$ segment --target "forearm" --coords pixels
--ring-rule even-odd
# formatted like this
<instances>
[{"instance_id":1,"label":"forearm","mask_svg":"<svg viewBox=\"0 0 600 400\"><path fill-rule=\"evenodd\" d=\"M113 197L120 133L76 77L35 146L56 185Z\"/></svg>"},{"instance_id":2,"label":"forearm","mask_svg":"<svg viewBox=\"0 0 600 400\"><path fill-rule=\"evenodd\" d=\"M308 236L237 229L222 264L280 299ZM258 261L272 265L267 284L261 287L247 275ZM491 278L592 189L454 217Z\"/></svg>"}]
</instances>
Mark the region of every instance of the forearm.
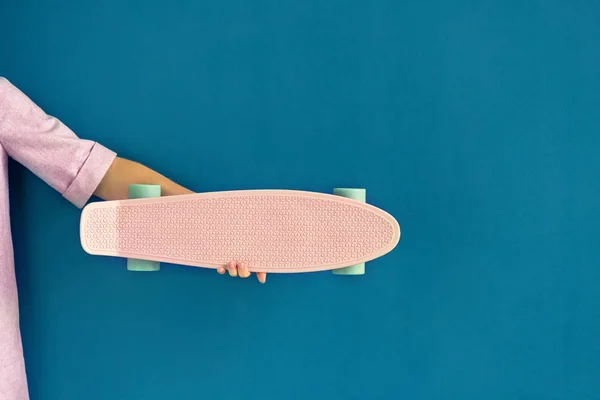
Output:
<instances>
[{"instance_id":1,"label":"forearm","mask_svg":"<svg viewBox=\"0 0 600 400\"><path fill-rule=\"evenodd\" d=\"M161 186L162 195L166 196L168 195L189 194L193 192L179 185L162 175L143 165L133 161L117 157L94 193L97 196L105 200L113 200L126 199L128 195L128 185L133 184L152 184Z\"/></svg>"}]
</instances>

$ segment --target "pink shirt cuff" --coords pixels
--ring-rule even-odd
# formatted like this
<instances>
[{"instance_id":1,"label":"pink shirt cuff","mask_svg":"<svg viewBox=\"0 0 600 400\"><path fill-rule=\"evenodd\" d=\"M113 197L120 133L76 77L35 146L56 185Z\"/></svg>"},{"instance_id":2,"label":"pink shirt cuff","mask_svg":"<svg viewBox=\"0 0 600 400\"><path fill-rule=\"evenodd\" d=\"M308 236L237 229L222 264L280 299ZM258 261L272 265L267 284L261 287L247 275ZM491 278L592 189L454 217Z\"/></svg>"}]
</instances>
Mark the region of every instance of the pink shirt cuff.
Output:
<instances>
[{"instance_id":1,"label":"pink shirt cuff","mask_svg":"<svg viewBox=\"0 0 600 400\"><path fill-rule=\"evenodd\" d=\"M77 207L82 208L92 195L98 186L116 157L116 153L110 150L98 143L94 143L88 157L72 182L63 194L63 197L70 201Z\"/></svg>"}]
</instances>

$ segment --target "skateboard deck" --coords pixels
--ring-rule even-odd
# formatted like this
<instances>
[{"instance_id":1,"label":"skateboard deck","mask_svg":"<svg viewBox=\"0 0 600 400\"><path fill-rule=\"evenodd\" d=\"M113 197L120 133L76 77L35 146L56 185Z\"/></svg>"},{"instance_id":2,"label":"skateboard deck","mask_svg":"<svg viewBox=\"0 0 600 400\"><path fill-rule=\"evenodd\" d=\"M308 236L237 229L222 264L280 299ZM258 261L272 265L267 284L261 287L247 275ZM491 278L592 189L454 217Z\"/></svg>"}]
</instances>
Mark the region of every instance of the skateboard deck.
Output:
<instances>
[{"instance_id":1,"label":"skateboard deck","mask_svg":"<svg viewBox=\"0 0 600 400\"><path fill-rule=\"evenodd\" d=\"M215 269L232 261L245 262L252 272L285 273L309 272L336 269L370 261L391 251L398 243L400 236L399 224L390 214L372 205L344 197L321 193L287 190L245 190L90 203L83 209L80 224L80 238L83 249L89 254L139 259Z\"/></svg>"}]
</instances>

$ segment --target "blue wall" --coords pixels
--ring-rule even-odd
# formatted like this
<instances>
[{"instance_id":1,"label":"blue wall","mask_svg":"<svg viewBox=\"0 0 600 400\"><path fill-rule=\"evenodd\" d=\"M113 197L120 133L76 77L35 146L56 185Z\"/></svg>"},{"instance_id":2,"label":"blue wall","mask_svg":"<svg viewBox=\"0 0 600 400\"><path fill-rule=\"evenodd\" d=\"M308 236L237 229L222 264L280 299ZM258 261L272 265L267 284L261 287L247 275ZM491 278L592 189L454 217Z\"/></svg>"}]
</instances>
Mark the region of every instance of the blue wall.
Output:
<instances>
[{"instance_id":1,"label":"blue wall","mask_svg":"<svg viewBox=\"0 0 600 400\"><path fill-rule=\"evenodd\" d=\"M396 251L368 265L368 275L357 279L323 273L269 277L267 285L221 277L212 271L167 265L157 274L126 273L124 260L87 256L78 243L78 211L18 164L11 164L12 213L25 348L32 400L109 399L596 399L600 394L600 245L598 232L600 187L600 3L593 1L242 1L104 1L100 2L1 0L0 71L50 113L58 116L82 137L100 141L126 157L141 161L197 191L255 188L291 188L328 192L335 186L366 186L370 201L397 216L404 236Z\"/></svg>"}]
</instances>

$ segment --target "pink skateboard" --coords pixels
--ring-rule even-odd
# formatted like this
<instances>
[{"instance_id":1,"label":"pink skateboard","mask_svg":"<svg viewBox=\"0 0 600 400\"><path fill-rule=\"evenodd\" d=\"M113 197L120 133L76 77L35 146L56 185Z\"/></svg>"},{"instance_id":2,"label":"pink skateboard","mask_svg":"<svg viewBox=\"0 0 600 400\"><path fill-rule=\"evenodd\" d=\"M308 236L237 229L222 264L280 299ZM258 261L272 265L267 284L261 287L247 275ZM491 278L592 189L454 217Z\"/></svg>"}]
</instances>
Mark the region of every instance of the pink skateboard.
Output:
<instances>
[{"instance_id":1,"label":"pink skateboard","mask_svg":"<svg viewBox=\"0 0 600 400\"><path fill-rule=\"evenodd\" d=\"M396 220L382 209L364 203L364 189L336 189L338 195L288 190L260 190L232 191L90 203L82 212L80 230L82 248L89 254L128 258L131 270L157 270L159 262L163 262L215 269L232 261L246 262L252 272L291 273L330 270L343 274L364 274L364 263L384 255L396 246L400 237L400 229ZM133 193L135 197L148 197L147 188L154 189L153 197L160 194L160 187L144 185L132 185L129 193L147 190L143 195Z\"/></svg>"}]
</instances>

